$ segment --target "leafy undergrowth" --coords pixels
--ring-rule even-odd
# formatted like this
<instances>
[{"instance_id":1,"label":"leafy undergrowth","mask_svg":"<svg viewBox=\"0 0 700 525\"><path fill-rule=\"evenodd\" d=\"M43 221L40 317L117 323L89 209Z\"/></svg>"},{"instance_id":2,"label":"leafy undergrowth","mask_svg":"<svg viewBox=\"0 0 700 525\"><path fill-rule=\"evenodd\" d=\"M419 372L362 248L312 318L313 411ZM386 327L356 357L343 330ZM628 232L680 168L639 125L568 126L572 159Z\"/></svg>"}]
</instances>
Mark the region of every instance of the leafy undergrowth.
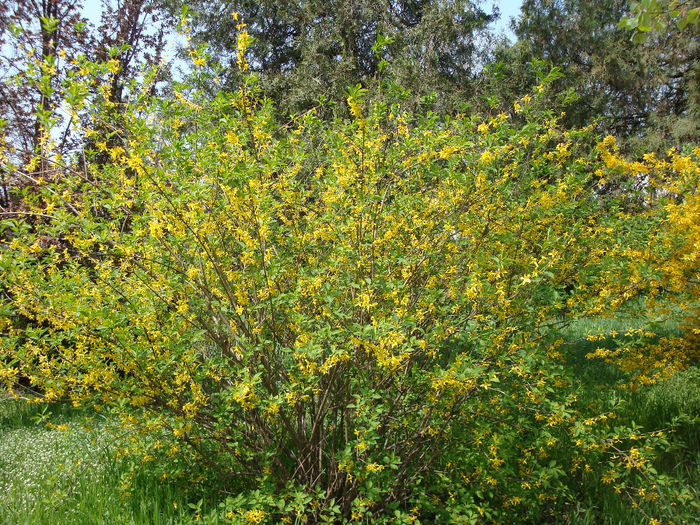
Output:
<instances>
[{"instance_id":1,"label":"leafy undergrowth","mask_svg":"<svg viewBox=\"0 0 700 525\"><path fill-rule=\"evenodd\" d=\"M209 523L229 522L217 508L217 489L165 483L149 470L149 463L136 464L115 458L116 442L105 418L65 404L29 404L7 399L0 402L0 523L150 524ZM692 523L693 517L700 514L700 499L696 487L700 485L700 368L696 366L676 373L666 380L632 389L627 387L629 375L614 364L587 356L600 346L613 348L620 343L613 338L590 340L587 336L623 332L623 323L607 319L574 323L563 334L562 354L572 382L570 388L577 396L581 419L607 414L610 436L619 428L636 428L639 435L659 434L653 469L658 472L659 496L632 500L626 492L632 489L616 490L614 482L603 483L608 465L603 461L597 464L578 463L574 457L552 457L558 465L575 465L567 474L573 499L567 504L550 512L547 521L573 524ZM659 337L675 333L676 326L666 325L658 329ZM620 449L635 446L621 438ZM663 494L674 494L673 502L666 501ZM423 524L432 522L423 515Z\"/></svg>"},{"instance_id":2,"label":"leafy undergrowth","mask_svg":"<svg viewBox=\"0 0 700 525\"><path fill-rule=\"evenodd\" d=\"M3 401L0 406L0 523L26 524L147 524L218 523L215 498L205 503L194 504L197 495L192 491L188 494L183 486L166 485L149 473L147 464L137 465L138 473L133 475L134 466L114 459L112 444L114 436L106 431L106 422L65 405L29 405L14 401ZM661 509L668 518L659 523L690 523L700 510L697 488L700 484L700 383L700 368L694 367L676 374L669 380L645 387L633 393L613 386L621 374L608 365L588 361L588 373L573 374L581 380L576 387L582 404L598 410L606 406L614 416L610 421L611 428L634 422L642 432L665 431L668 444L657 459L655 467L668 484L662 489L685 494L685 505ZM623 494L616 494L612 487L595 481L601 478L605 465L587 465L591 472L571 475L577 500L558 513L557 523L602 524L656 523L639 512L633 511L632 504ZM569 367L582 366L571 353ZM662 500L650 503L651 507L666 505ZM604 388L603 381L611 382ZM568 458L559 458L563 464Z\"/></svg>"}]
</instances>

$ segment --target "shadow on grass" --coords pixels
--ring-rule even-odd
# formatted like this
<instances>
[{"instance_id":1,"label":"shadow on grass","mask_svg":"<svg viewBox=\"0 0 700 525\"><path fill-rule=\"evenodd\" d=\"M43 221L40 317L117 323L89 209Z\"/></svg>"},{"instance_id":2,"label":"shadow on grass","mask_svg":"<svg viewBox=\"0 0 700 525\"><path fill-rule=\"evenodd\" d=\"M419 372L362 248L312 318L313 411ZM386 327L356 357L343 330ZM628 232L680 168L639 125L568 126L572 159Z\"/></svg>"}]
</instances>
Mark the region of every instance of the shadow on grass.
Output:
<instances>
[{"instance_id":1,"label":"shadow on grass","mask_svg":"<svg viewBox=\"0 0 700 525\"><path fill-rule=\"evenodd\" d=\"M605 410L614 407L617 425L639 425L641 432L665 431L669 444L658 451L654 466L659 473L668 476L670 484L678 491L686 491L688 509L684 511L687 515L698 514L699 496L696 487L700 486L700 369L696 363L686 370L679 371L669 378L653 384L640 385L633 391L626 387L632 376L613 363L600 358L587 358L599 348L614 350L634 340L634 336L625 335L629 329L647 328L646 319L622 319L584 320L573 323L560 334L563 341L559 349L563 356L563 365L568 370L582 405L594 410ZM602 491L602 486L579 486L580 501L578 507L570 512L565 521L569 523L634 523L632 516L624 517L629 510L625 504ZM650 345L664 337L673 337L681 335L677 325L671 323L653 324L654 337L645 337ZM587 336L600 334L617 335L599 340L589 340Z\"/></svg>"},{"instance_id":2,"label":"shadow on grass","mask_svg":"<svg viewBox=\"0 0 700 525\"><path fill-rule=\"evenodd\" d=\"M84 413L84 409L75 407L70 403L65 402L48 404L30 401L22 399L14 399L8 393L0 397L0 429L14 429L22 427L35 425L42 422L48 422L57 423L64 420L72 420L79 417Z\"/></svg>"}]
</instances>

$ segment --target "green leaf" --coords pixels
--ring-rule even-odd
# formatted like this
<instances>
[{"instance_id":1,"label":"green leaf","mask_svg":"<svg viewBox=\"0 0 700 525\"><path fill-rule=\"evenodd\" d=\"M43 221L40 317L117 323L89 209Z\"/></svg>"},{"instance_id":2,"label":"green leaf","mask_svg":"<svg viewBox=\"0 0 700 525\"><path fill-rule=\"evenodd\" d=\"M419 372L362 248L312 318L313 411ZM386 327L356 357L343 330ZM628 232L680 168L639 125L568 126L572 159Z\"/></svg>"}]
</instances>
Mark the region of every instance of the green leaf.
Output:
<instances>
[{"instance_id":1,"label":"green leaf","mask_svg":"<svg viewBox=\"0 0 700 525\"><path fill-rule=\"evenodd\" d=\"M638 44L644 43L647 39L647 34L639 32L636 32L630 39L633 43Z\"/></svg>"},{"instance_id":2,"label":"green leaf","mask_svg":"<svg viewBox=\"0 0 700 525\"><path fill-rule=\"evenodd\" d=\"M57 28L58 20L52 17L41 17L40 19L42 24L42 28L49 33L55 32Z\"/></svg>"}]
</instances>

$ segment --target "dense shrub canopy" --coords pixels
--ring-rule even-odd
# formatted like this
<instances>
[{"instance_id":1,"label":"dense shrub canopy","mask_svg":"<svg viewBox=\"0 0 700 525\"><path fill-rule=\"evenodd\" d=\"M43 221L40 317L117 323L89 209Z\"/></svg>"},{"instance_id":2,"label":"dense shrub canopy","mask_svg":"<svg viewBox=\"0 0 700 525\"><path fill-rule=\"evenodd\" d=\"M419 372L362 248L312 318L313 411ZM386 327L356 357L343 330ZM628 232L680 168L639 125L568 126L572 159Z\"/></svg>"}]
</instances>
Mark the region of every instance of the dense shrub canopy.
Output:
<instances>
[{"instance_id":1,"label":"dense shrub canopy","mask_svg":"<svg viewBox=\"0 0 700 525\"><path fill-rule=\"evenodd\" d=\"M0 264L5 282L0 305L2 377L12 389L23 376L47 400L67 399L115 414L129 435L123 450L153 464L162 475L216 483L230 494L224 513L233 520L372 520L431 518L447 521L542 519L570 500L570 478L585 477L595 462L608 461L604 482L640 501L663 494L648 461L660 436L607 426L605 412L591 419L580 418L576 392L558 362L558 328L566 319L611 314L641 296L652 309L670 304L669 317L697 313L698 205L696 153L630 163L619 157L612 136L598 143L588 130L563 130L554 115L534 109L533 99L548 89L547 79L506 113L484 120L409 114L387 94L368 102L358 89L347 100L352 118L326 122L310 110L282 128L275 123L273 105L256 97L256 79L250 75L235 93L208 98L184 85L171 98L153 100L133 85L134 101L115 118L108 105L77 105L74 111L91 112L99 130L113 125L119 141L95 137L96 148L113 162L44 175L25 195L26 211L2 222ZM641 383L686 364L698 354L692 330L677 339L649 342L644 333L605 358L621 360ZM245 32L239 41L239 64L245 72Z\"/></svg>"}]
</instances>

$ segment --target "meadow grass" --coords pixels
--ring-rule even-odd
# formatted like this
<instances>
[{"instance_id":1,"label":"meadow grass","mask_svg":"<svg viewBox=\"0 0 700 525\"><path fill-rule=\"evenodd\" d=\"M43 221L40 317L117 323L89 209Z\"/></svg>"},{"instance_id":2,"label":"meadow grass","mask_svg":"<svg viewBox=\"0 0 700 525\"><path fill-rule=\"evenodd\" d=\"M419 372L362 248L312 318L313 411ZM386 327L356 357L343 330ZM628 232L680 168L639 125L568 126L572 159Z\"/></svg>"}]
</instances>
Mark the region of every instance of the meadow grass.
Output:
<instances>
[{"instance_id":1,"label":"meadow grass","mask_svg":"<svg viewBox=\"0 0 700 525\"><path fill-rule=\"evenodd\" d=\"M106 421L91 417L83 411L66 404L40 405L5 399L0 402L0 524L155 524L170 524L191 523L192 515L184 497L177 489L161 483L146 471L132 479L131 496L126 497L120 487L128 466L114 458L114 437L106 431Z\"/></svg>"},{"instance_id":2,"label":"meadow grass","mask_svg":"<svg viewBox=\"0 0 700 525\"><path fill-rule=\"evenodd\" d=\"M696 365L676 373L668 379L649 385L643 385L633 391L623 386L630 377L613 364L600 359L590 359L585 356L601 346L613 349L617 343L612 339L589 341L586 336L613 333L623 334L629 329L648 328L651 324L658 337L679 335L677 323L662 320L656 321L639 316L626 318L582 319L571 323L561 334L564 342L561 346L565 366L570 370L581 404L601 409L614 407L618 424L638 425L641 432L665 431L668 435L669 446L657 456L654 468L666 478L667 487L684 496L685 508L669 507L661 509L672 523L697 523L697 518L688 518L700 516L700 403L700 368ZM585 525L600 524L619 525L649 523L650 519L641 513L633 512L631 503L597 483L583 482L577 487L578 499L561 521L567 523ZM625 335L617 335L617 342L625 339Z\"/></svg>"}]
</instances>

